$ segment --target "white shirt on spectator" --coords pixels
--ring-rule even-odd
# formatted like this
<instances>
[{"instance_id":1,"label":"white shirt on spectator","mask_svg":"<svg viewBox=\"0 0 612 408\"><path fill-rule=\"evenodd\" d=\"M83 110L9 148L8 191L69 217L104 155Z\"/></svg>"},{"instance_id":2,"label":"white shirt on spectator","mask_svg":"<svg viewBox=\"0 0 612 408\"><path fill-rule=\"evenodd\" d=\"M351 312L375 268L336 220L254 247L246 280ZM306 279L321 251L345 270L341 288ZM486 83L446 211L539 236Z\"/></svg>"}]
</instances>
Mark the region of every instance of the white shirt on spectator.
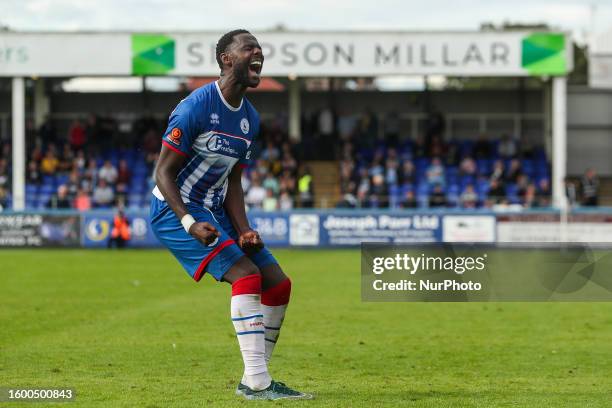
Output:
<instances>
[{"instance_id":1,"label":"white shirt on spectator","mask_svg":"<svg viewBox=\"0 0 612 408\"><path fill-rule=\"evenodd\" d=\"M99 178L104 180L108 183L110 184L114 184L115 183L118 176L118 173L114 166L103 166L99 171L99 175L98 173Z\"/></svg>"},{"instance_id":2,"label":"white shirt on spectator","mask_svg":"<svg viewBox=\"0 0 612 408\"><path fill-rule=\"evenodd\" d=\"M245 202L249 205L253 207L261 208L263 201L266 197L266 189L259 185L252 185L245 197Z\"/></svg>"},{"instance_id":3,"label":"white shirt on spectator","mask_svg":"<svg viewBox=\"0 0 612 408\"><path fill-rule=\"evenodd\" d=\"M114 199L114 193L111 187L108 186L104 187L97 186L94 190L93 196L93 200L96 204L100 204L104 205L112 203Z\"/></svg>"}]
</instances>

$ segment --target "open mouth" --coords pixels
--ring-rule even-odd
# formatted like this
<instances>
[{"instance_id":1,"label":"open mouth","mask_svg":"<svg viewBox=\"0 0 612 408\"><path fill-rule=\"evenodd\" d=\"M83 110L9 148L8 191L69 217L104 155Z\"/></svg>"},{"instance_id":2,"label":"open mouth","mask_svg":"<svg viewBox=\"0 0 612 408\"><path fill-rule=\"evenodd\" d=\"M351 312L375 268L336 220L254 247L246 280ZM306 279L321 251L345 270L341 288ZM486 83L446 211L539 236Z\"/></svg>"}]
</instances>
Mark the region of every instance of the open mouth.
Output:
<instances>
[{"instance_id":1,"label":"open mouth","mask_svg":"<svg viewBox=\"0 0 612 408\"><path fill-rule=\"evenodd\" d=\"M251 61L249 65L249 70L256 74L256 75L260 75L262 67L262 61L260 60L253 60L255 61Z\"/></svg>"}]
</instances>

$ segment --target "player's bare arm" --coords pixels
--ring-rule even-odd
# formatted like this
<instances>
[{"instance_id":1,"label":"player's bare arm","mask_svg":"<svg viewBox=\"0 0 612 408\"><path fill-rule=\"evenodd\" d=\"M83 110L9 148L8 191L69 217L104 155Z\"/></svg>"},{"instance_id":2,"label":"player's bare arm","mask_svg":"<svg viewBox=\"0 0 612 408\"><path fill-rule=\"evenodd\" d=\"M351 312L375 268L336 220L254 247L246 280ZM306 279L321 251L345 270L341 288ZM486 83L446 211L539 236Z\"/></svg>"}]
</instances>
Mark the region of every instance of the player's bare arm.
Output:
<instances>
[{"instance_id":1,"label":"player's bare arm","mask_svg":"<svg viewBox=\"0 0 612 408\"><path fill-rule=\"evenodd\" d=\"M225 202L224 207L234 227L239 235L239 240L238 245L245 251L256 251L262 248L264 245L258 233L251 228L248 221L245 210L244 195L241 183L242 167L239 165L235 165L228 177L228 189Z\"/></svg>"},{"instance_id":2,"label":"player's bare arm","mask_svg":"<svg viewBox=\"0 0 612 408\"><path fill-rule=\"evenodd\" d=\"M154 172L155 180L159 189L170 207L181 221L187 232L207 246L219 236L219 232L210 224L206 222L196 222L190 215L182 200L175 180L186 159L185 157L173 151L165 146L162 146L161 153Z\"/></svg>"}]
</instances>

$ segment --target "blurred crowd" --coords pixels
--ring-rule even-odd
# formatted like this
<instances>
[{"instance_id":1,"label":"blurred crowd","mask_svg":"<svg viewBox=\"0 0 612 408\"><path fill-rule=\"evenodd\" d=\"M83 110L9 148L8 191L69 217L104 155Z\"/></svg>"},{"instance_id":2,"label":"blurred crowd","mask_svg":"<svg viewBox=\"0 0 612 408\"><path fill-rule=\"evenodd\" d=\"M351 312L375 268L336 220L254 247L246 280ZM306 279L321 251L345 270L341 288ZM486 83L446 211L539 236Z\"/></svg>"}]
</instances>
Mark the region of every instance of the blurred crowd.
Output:
<instances>
[{"instance_id":1,"label":"blurred crowd","mask_svg":"<svg viewBox=\"0 0 612 408\"><path fill-rule=\"evenodd\" d=\"M341 200L337 207L358 208L422 208L439 207L466 208L519 206L524 208L545 207L551 205L551 180L550 167L543 149L526 136L519 140L507 134L497 138L482 135L474 140L447 140L443 115L433 114L427 118L421 137L405 137L397 112L380 117L367 110L360 114L338 114L329 108L303 117L302 141L298 146L288 139L286 116L263 122L256 144L256 161L243 172L242 182L247 207L268 210L289 210L296 207L310 207L314 205L313 188L314 180L309 168L303 164L305 159L335 160L339 163ZM147 117L127 123L92 115L84 120L74 120L66 130L58 131L55 121L48 119L37 129L30 122L26 128L27 163L26 168L26 203L28 208L74 208L80 210L95 208L147 208L153 183L152 176L166 122ZM571 205L595 206L599 204L599 180L594 169L588 169L581 179L567 179L566 194ZM11 141L0 142L0 206L5 207L9 204L11 184Z\"/></svg>"},{"instance_id":2,"label":"blurred crowd","mask_svg":"<svg viewBox=\"0 0 612 408\"><path fill-rule=\"evenodd\" d=\"M148 117L139 119L127 127L109 118L102 118L91 115L86 121L74 120L67 131L59 132L51 118L36 130L31 124L27 127L26 144L28 148L26 170L26 207L31 208L76 209L84 211L94 208L140 208L147 207L154 182L152 176L161 145L161 138L166 124ZM304 181L310 178L307 168L300 169L294 146L290 143L286 133L276 122L262 123L260 135L256 142L256 163L243 172L242 182L248 207L271 210L292 208L297 205L312 206L312 199L300 192L312 190L311 183L304 189ZM0 205L6 208L10 195L12 178L11 147L9 141L1 144L2 154L0 161Z\"/></svg>"},{"instance_id":3,"label":"blurred crowd","mask_svg":"<svg viewBox=\"0 0 612 408\"><path fill-rule=\"evenodd\" d=\"M347 208L494 208L519 207L523 208L546 207L551 205L551 180L550 167L543 147L536 144L527 136L519 140L507 134L497 138L481 135L475 140L445 140L445 125L442 115L432 114L427 120L423 134L413 139L401 136L398 114L390 114L381 125L377 117L367 110L359 117L338 117L335 122L335 131L339 142L340 188L342 199L336 206ZM565 182L569 204L590 206L598 204L599 182L594 170L589 168L578 184L570 179Z\"/></svg>"}]
</instances>

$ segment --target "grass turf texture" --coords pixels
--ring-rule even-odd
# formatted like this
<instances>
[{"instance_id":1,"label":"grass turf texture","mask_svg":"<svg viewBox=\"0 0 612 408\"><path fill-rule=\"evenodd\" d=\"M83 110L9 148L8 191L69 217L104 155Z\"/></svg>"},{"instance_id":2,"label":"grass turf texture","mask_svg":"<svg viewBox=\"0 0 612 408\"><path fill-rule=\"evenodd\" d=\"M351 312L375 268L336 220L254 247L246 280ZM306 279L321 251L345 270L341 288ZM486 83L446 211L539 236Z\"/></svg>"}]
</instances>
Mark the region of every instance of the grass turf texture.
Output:
<instances>
[{"instance_id":1,"label":"grass turf texture","mask_svg":"<svg viewBox=\"0 0 612 408\"><path fill-rule=\"evenodd\" d=\"M479 304L361 303L358 251L313 251L279 250L273 251L294 282L292 300L271 366L273 376L293 387L316 394L315 401L245 402L233 394L243 368L234 331L229 318L229 285L215 283L207 276L198 284L191 281L167 251L5 250L0 251L0 386L29 387L75 387L78 399L66 406L103 407L157 407L240 406L255 405L331 407L387 406L442 407L519 407L609 406L612 383L610 360L612 349L612 303L483 303ZM31 406L27 403L6 403L7 407Z\"/></svg>"}]
</instances>

